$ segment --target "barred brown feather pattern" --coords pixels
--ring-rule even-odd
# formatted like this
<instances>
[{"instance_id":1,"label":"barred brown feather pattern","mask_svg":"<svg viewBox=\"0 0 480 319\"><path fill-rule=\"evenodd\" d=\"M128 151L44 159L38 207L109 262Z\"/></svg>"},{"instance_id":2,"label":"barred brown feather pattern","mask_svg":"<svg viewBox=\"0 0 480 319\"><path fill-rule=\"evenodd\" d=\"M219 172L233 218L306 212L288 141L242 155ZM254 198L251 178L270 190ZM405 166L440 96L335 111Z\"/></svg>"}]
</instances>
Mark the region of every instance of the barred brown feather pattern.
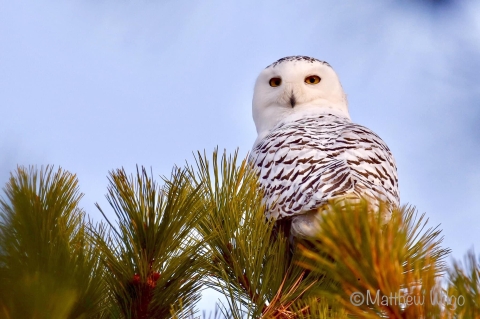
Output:
<instances>
[{"instance_id":1,"label":"barred brown feather pattern","mask_svg":"<svg viewBox=\"0 0 480 319\"><path fill-rule=\"evenodd\" d=\"M375 201L381 200L386 201L395 206L399 206L399 198L397 172L395 161L387 145L372 131L345 118L330 114L307 117L293 121L283 121L271 130L269 134L254 145L250 158L258 173L261 184L265 192L265 202L269 216L279 219L304 213L317 208L329 200L349 195L366 197Z\"/></svg>"}]
</instances>

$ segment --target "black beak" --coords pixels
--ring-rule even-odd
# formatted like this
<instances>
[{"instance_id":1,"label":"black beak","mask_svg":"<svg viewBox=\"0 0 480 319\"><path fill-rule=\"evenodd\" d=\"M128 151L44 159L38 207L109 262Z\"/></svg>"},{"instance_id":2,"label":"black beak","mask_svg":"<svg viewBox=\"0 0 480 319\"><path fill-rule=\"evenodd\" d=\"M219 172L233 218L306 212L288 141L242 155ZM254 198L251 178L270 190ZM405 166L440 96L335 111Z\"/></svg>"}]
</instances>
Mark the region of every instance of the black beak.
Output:
<instances>
[{"instance_id":1,"label":"black beak","mask_svg":"<svg viewBox=\"0 0 480 319\"><path fill-rule=\"evenodd\" d=\"M293 93L293 90L290 97L290 103L292 107L293 108L296 104L296 99Z\"/></svg>"}]
</instances>

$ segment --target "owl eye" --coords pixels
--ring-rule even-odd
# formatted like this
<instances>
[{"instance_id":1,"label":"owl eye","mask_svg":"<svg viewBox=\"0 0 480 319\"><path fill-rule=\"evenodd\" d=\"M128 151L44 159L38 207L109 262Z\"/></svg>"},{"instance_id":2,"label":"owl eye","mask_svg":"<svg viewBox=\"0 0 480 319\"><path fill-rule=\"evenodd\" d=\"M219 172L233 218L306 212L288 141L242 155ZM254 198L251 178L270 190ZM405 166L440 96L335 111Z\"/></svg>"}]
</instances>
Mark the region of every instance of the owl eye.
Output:
<instances>
[{"instance_id":1,"label":"owl eye","mask_svg":"<svg viewBox=\"0 0 480 319\"><path fill-rule=\"evenodd\" d=\"M269 83L271 87L276 87L280 86L282 81L281 78L275 77L270 79Z\"/></svg>"},{"instance_id":2,"label":"owl eye","mask_svg":"<svg viewBox=\"0 0 480 319\"><path fill-rule=\"evenodd\" d=\"M318 84L321 80L322 79L318 76L314 75L310 76L309 76L305 78L305 83L310 84Z\"/></svg>"}]
</instances>

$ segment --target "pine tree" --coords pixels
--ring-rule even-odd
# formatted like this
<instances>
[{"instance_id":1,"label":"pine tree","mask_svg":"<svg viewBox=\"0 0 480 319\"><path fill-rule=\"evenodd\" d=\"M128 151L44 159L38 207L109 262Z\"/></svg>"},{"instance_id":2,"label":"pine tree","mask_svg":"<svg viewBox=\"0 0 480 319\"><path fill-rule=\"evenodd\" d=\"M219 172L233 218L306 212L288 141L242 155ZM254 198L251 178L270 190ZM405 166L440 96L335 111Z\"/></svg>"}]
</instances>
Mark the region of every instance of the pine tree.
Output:
<instances>
[{"instance_id":1,"label":"pine tree","mask_svg":"<svg viewBox=\"0 0 480 319\"><path fill-rule=\"evenodd\" d=\"M171 176L161 178L161 185L143 168L138 168L136 174L128 175L123 168L110 172L107 198L116 220L106 218L106 208L97 206L104 217L104 222L93 224L79 205L81 197L76 176L59 168L18 167L7 183L0 201L0 318L192 318L201 316L194 311L202 290L209 286L225 295L228 303L219 305L214 315L203 314L205 318L366 318L480 318L480 265L473 251L469 252L463 264L457 261L449 269L445 262L450 250L443 247L440 228L429 226L425 215L419 215L413 207L403 207L394 211L388 223L381 216L382 206L376 211L366 203L331 203L322 207L317 237L292 241L275 220L266 220L257 178L246 160L239 161L237 155L215 154L211 157L198 153L195 164L173 169Z\"/></svg>"}]
</instances>

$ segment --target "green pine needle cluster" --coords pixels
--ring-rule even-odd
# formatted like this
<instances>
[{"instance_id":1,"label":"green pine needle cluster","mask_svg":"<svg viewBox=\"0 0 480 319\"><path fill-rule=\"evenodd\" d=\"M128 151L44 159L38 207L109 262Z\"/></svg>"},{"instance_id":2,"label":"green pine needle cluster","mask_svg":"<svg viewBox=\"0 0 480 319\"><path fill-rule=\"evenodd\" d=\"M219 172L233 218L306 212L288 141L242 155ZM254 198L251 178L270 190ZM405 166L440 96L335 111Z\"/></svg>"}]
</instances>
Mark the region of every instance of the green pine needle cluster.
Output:
<instances>
[{"instance_id":1,"label":"green pine needle cluster","mask_svg":"<svg viewBox=\"0 0 480 319\"><path fill-rule=\"evenodd\" d=\"M176 169L165 187L161 188L144 169L129 178L123 169L110 173L107 199L113 209L117 219L117 226L110 222L99 206L98 207L110 226L108 233L102 225L93 232L94 242L101 253L106 270L105 281L111 302L120 312L122 318L168 318L171 314L172 307L177 307L181 303L177 317L185 316L200 297L203 270L202 259L196 252L201 249L202 241L193 231L203 216L200 207L200 190L192 188L185 172Z\"/></svg>"},{"instance_id":2,"label":"green pine needle cluster","mask_svg":"<svg viewBox=\"0 0 480 319\"><path fill-rule=\"evenodd\" d=\"M258 191L257 176L250 170L247 161L243 160L237 168L237 155L228 158L224 155L220 160L215 153L210 165L208 157L197 155L197 167L189 169L195 187L200 187L204 193L203 208L205 216L198 225L198 230L205 240L208 272L209 277L204 284L220 292L227 296L228 306L223 307L224 315L234 318L250 318L273 317L293 314L299 307L300 298L309 296L308 292L312 286L322 284L321 276L306 271L297 262L303 257L298 254L291 255L287 239L282 234L275 231L275 220L265 220L264 207L262 203L262 193Z\"/></svg>"},{"instance_id":3,"label":"green pine needle cluster","mask_svg":"<svg viewBox=\"0 0 480 319\"><path fill-rule=\"evenodd\" d=\"M308 259L304 267L332 279L330 290L326 292L339 300L348 312L366 318L436 318L444 305L431 303L428 295L431 290L441 294L437 281L444 268L444 258L450 251L439 247L442 239L436 229L423 230L427 223L422 215L419 219L413 208L404 208L394 211L390 220L385 222L381 211L371 212L366 202L356 205L331 204L322 214L322 222L313 249L301 247ZM319 291L320 295L326 291ZM358 299L351 299L353 295Z\"/></svg>"},{"instance_id":4,"label":"green pine needle cluster","mask_svg":"<svg viewBox=\"0 0 480 319\"><path fill-rule=\"evenodd\" d=\"M445 262L450 250L442 246L441 230L430 226L424 214L419 216L413 207L403 207L394 211L390 219L385 221L385 207L373 208L366 203L333 202L321 208L317 237L308 239L290 238L283 224L266 218L257 178L246 160L239 161L237 154L220 156L215 151L212 157L198 153L195 164L173 169L172 174L157 181L142 167L130 176L122 168L110 172L106 198L116 218L107 218L107 208L96 205L105 219L99 223L92 223L79 205L81 197L76 176L60 168L19 167L11 176L0 199L0 318L117 318L121 319L174 318L289 318L480 318L480 263L472 250L463 263L455 261L450 269ZM204 288L214 289L225 295L226 303L218 303L214 313L209 314L197 312L196 305Z\"/></svg>"},{"instance_id":5,"label":"green pine needle cluster","mask_svg":"<svg viewBox=\"0 0 480 319\"><path fill-rule=\"evenodd\" d=\"M89 239L85 214L78 205L82 195L78 189L78 181L74 175L61 169L54 171L53 166L38 170L32 167L28 168L20 167L11 177L4 189L5 195L0 201L0 318L95 318L105 303L104 297L103 270L99 252Z\"/></svg>"}]
</instances>

